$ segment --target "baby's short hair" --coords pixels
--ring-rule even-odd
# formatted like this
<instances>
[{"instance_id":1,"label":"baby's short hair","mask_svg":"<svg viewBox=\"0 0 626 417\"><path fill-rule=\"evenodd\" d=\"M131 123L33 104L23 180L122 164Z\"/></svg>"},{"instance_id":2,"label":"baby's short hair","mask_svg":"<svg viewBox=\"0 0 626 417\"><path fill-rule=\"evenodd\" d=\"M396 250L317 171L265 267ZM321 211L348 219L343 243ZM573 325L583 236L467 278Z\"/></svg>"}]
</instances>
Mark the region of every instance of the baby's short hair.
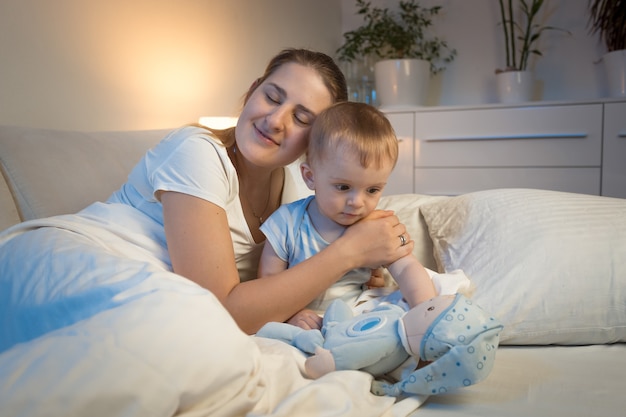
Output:
<instances>
[{"instance_id":1,"label":"baby's short hair","mask_svg":"<svg viewBox=\"0 0 626 417\"><path fill-rule=\"evenodd\" d=\"M384 114L373 106L364 103L352 102L339 102L326 109L317 116L311 130L308 148L306 156L309 163L314 163L316 159L322 158L328 152L348 151L358 155L362 166L367 168L372 165L379 168L383 163L391 161L394 167L398 157L398 141L392 125Z\"/></svg>"}]
</instances>

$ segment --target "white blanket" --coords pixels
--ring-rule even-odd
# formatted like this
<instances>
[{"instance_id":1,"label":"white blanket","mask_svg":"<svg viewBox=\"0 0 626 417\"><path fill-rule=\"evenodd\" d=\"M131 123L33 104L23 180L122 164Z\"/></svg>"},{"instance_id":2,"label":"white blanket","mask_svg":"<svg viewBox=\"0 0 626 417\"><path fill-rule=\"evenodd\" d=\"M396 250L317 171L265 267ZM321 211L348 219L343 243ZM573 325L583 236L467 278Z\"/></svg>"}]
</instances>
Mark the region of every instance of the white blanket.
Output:
<instances>
[{"instance_id":1,"label":"white blanket","mask_svg":"<svg viewBox=\"0 0 626 417\"><path fill-rule=\"evenodd\" d=\"M302 354L286 344L244 335L212 293L166 270L162 260L151 257L140 234L121 228L107 230L86 217L63 216L22 224L6 232L2 241L11 238L13 244L0 247L0 415L5 416L180 416L392 416L395 399L370 394L371 375L356 371L334 372L314 382L302 376ZM23 235L23 230L35 230ZM24 256L31 261L25 265Z\"/></svg>"}]
</instances>

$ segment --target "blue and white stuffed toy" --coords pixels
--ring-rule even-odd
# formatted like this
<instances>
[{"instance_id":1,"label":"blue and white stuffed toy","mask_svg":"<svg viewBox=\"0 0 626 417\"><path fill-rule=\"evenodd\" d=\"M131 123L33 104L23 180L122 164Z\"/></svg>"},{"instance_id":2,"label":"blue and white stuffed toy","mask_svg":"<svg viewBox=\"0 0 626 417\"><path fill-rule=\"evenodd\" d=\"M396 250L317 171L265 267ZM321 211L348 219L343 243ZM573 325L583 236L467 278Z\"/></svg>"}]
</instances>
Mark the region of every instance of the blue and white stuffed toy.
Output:
<instances>
[{"instance_id":1,"label":"blue and white stuffed toy","mask_svg":"<svg viewBox=\"0 0 626 417\"><path fill-rule=\"evenodd\" d=\"M282 340L311 355L305 360L305 373L312 378L317 378L333 370L363 370L376 377L389 373L405 362L410 356L425 361L426 365L403 375L402 380L392 383L375 380L372 384L372 392L378 395L400 396L406 394L432 395L475 384L485 379L491 371L503 326L471 300L461 294L438 296L422 303L407 311L394 304L383 303L371 310L355 316L349 306L341 300L334 301L325 312L322 330L305 330L289 324L272 322L267 324L257 332L257 336Z\"/></svg>"}]
</instances>

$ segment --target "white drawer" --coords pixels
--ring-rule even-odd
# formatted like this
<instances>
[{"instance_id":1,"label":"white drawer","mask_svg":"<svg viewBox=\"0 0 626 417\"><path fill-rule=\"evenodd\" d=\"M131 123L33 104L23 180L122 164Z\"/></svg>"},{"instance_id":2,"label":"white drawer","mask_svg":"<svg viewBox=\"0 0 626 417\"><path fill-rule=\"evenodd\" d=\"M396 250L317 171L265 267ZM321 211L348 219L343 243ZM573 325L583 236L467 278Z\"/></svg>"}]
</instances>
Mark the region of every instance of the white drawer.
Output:
<instances>
[{"instance_id":1,"label":"white drawer","mask_svg":"<svg viewBox=\"0 0 626 417\"><path fill-rule=\"evenodd\" d=\"M601 167L602 115L602 104L541 106L510 108L499 108L467 110L420 111L415 114L415 167L551 167L555 166L568 167Z\"/></svg>"},{"instance_id":2,"label":"white drawer","mask_svg":"<svg viewBox=\"0 0 626 417\"><path fill-rule=\"evenodd\" d=\"M500 188L532 188L597 195L600 195L601 168L559 168L415 168L415 193L439 195L455 195L482 190Z\"/></svg>"},{"instance_id":3,"label":"white drawer","mask_svg":"<svg viewBox=\"0 0 626 417\"><path fill-rule=\"evenodd\" d=\"M614 197L626 198L626 103L607 103L605 106L605 125L603 150L602 191L602 195Z\"/></svg>"},{"instance_id":4,"label":"white drawer","mask_svg":"<svg viewBox=\"0 0 626 417\"><path fill-rule=\"evenodd\" d=\"M413 193L413 172L414 116L414 112L407 112L405 113L390 113L386 115L390 121L399 140L399 153L397 162L384 190L384 195Z\"/></svg>"}]
</instances>

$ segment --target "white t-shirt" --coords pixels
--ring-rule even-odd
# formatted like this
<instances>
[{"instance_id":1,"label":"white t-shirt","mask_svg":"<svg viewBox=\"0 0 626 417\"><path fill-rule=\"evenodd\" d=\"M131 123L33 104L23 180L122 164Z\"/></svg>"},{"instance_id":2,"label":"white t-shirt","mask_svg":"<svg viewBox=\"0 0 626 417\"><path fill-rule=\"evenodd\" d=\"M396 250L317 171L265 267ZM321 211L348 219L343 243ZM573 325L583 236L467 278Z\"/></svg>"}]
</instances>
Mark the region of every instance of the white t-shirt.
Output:
<instances>
[{"instance_id":1,"label":"white t-shirt","mask_svg":"<svg viewBox=\"0 0 626 417\"><path fill-rule=\"evenodd\" d=\"M155 194L157 190L181 192L209 201L221 207L226 211L233 243L237 267L242 281L255 278L259 259L263 244L255 243L245 220L239 196L239 186L237 173L228 156L226 148L206 130L198 127L185 127L174 131L148 152L134 168L130 174L126 183L108 199L108 203L119 203L132 206L146 215L163 227L163 213L162 204L156 199ZM292 169L286 169L283 193L283 202L289 202L302 197L304 184L300 178L293 178ZM164 229L158 239L165 243Z\"/></svg>"}]
</instances>

